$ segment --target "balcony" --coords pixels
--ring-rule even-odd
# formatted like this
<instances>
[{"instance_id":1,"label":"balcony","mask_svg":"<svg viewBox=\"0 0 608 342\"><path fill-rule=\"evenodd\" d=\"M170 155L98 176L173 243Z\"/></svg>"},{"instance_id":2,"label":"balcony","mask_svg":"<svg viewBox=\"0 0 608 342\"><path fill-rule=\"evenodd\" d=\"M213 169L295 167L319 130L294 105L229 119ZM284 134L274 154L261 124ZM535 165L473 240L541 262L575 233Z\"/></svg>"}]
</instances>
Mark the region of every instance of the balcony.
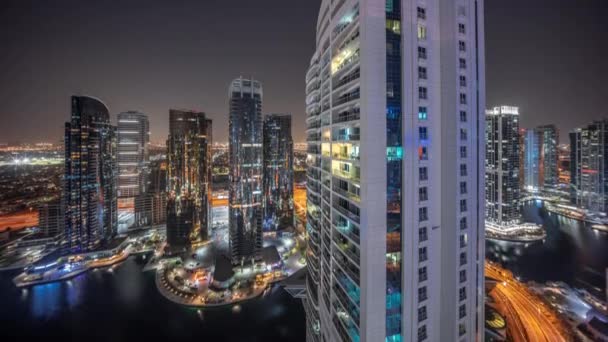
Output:
<instances>
[{"instance_id":1,"label":"balcony","mask_svg":"<svg viewBox=\"0 0 608 342\"><path fill-rule=\"evenodd\" d=\"M336 247L353 262L359 266L360 260L360 256L358 247L354 246L350 241L340 234L334 234L333 239L332 239Z\"/></svg>"},{"instance_id":2,"label":"balcony","mask_svg":"<svg viewBox=\"0 0 608 342\"><path fill-rule=\"evenodd\" d=\"M335 107L352 101L357 100L360 98L360 93L359 89L356 89L356 90L343 94L335 100L334 99L333 106Z\"/></svg>"},{"instance_id":3,"label":"balcony","mask_svg":"<svg viewBox=\"0 0 608 342\"><path fill-rule=\"evenodd\" d=\"M333 86L333 89L336 90L345 85L351 83L351 82L359 79L360 77L360 68L357 67L357 68L352 71L352 72L336 81Z\"/></svg>"},{"instance_id":4,"label":"balcony","mask_svg":"<svg viewBox=\"0 0 608 342\"><path fill-rule=\"evenodd\" d=\"M334 314L332 321L334 325L336 330L340 336L341 340L347 342L360 342L359 332L349 321L344 318L339 318L338 315L344 316L342 315L344 314L339 312ZM347 331L347 326L349 327Z\"/></svg>"},{"instance_id":5,"label":"balcony","mask_svg":"<svg viewBox=\"0 0 608 342\"><path fill-rule=\"evenodd\" d=\"M335 262L334 265L338 265L343 272L356 284L360 284L359 271L359 265L356 265L336 248L331 252L331 254Z\"/></svg>"},{"instance_id":6,"label":"balcony","mask_svg":"<svg viewBox=\"0 0 608 342\"><path fill-rule=\"evenodd\" d=\"M351 166L353 170L351 171L344 170L337 167L332 167L332 173L333 175L341 177L345 179L354 181L358 183L360 182L360 172L358 168L351 165Z\"/></svg>"},{"instance_id":7,"label":"balcony","mask_svg":"<svg viewBox=\"0 0 608 342\"><path fill-rule=\"evenodd\" d=\"M332 157L335 159L347 160L352 161L359 161L360 157L358 151L349 152L340 151L332 153Z\"/></svg>"},{"instance_id":8,"label":"balcony","mask_svg":"<svg viewBox=\"0 0 608 342\"><path fill-rule=\"evenodd\" d=\"M338 219L334 221L334 226L336 230L341 234L353 241L354 243L359 244L360 242L360 235L359 228L347 220L341 217L342 216L337 216Z\"/></svg>"},{"instance_id":9,"label":"balcony","mask_svg":"<svg viewBox=\"0 0 608 342\"><path fill-rule=\"evenodd\" d=\"M333 204L333 208L348 218L358 224L360 223L359 208L349 202L344 200L344 201L348 203L340 203L343 201L337 201L335 200Z\"/></svg>"},{"instance_id":10,"label":"balcony","mask_svg":"<svg viewBox=\"0 0 608 342\"><path fill-rule=\"evenodd\" d=\"M350 319L352 319L356 326L359 324L360 318L360 314L359 307L353 303L351 299L347 296L343 289L336 283L332 287L335 298L337 298L340 305L348 315Z\"/></svg>"},{"instance_id":11,"label":"balcony","mask_svg":"<svg viewBox=\"0 0 608 342\"><path fill-rule=\"evenodd\" d=\"M314 120L307 124L307 129L316 129L321 127L321 123L320 120Z\"/></svg>"},{"instance_id":12,"label":"balcony","mask_svg":"<svg viewBox=\"0 0 608 342\"><path fill-rule=\"evenodd\" d=\"M358 193L351 191L348 189L344 189L339 186L336 181L333 186L332 190L337 193L344 197L355 201L360 202L360 197Z\"/></svg>"},{"instance_id":13,"label":"balcony","mask_svg":"<svg viewBox=\"0 0 608 342\"><path fill-rule=\"evenodd\" d=\"M339 123L351 121L360 120L360 109L357 107L350 110L344 111L333 115L332 120L334 124Z\"/></svg>"}]
</instances>

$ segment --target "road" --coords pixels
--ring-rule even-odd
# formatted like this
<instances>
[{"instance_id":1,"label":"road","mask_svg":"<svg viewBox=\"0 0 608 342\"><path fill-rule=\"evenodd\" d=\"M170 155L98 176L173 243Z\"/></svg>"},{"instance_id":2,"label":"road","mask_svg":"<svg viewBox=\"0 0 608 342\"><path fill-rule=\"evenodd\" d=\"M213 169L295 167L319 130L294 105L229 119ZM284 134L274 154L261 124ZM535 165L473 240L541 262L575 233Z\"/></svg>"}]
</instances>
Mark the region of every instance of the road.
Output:
<instances>
[{"instance_id":1,"label":"road","mask_svg":"<svg viewBox=\"0 0 608 342\"><path fill-rule=\"evenodd\" d=\"M296 214L301 222L304 224L306 223L306 188L302 188L294 187L294 201L296 212Z\"/></svg>"},{"instance_id":2,"label":"road","mask_svg":"<svg viewBox=\"0 0 608 342\"><path fill-rule=\"evenodd\" d=\"M25 211L17 213L0 216L0 233L10 228L12 232L18 230L25 228L34 227L38 225L38 212L34 210L35 211Z\"/></svg>"},{"instance_id":3,"label":"road","mask_svg":"<svg viewBox=\"0 0 608 342\"><path fill-rule=\"evenodd\" d=\"M546 341L555 342L572 340L570 336L568 328L560 320L555 312L525 286L514 278L511 272L500 267L492 263L486 262L486 277L498 281L497 286L489 292L489 296L493 298L496 303L497 309L506 317L507 323L507 333L514 342L525 342L530 341L541 342Z\"/></svg>"}]
</instances>

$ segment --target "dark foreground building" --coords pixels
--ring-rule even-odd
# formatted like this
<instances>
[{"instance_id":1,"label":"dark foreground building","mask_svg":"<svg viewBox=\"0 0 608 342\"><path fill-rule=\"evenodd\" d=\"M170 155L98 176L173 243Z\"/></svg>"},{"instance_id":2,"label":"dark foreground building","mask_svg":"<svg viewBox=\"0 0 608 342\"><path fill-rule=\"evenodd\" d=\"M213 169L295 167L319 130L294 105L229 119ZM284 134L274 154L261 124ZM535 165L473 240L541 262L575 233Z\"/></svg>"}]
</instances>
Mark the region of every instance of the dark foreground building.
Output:
<instances>
[{"instance_id":1,"label":"dark foreground building","mask_svg":"<svg viewBox=\"0 0 608 342\"><path fill-rule=\"evenodd\" d=\"M229 210L230 244L232 264L240 264L247 261L259 259L262 245L262 122L262 86L260 82L250 79L241 78L233 80L229 90L230 99L229 104L230 119L229 124L230 179Z\"/></svg>"},{"instance_id":2,"label":"dark foreground building","mask_svg":"<svg viewBox=\"0 0 608 342\"><path fill-rule=\"evenodd\" d=\"M293 142L291 132L291 115L287 114L272 114L265 116L263 126L263 185L264 217L263 225L264 231L274 231L294 225L293 190Z\"/></svg>"},{"instance_id":3,"label":"dark foreground building","mask_svg":"<svg viewBox=\"0 0 608 342\"><path fill-rule=\"evenodd\" d=\"M117 233L117 198L116 127L111 126L108 108L98 99L86 96L73 96L71 100L71 120L65 124L65 169L63 194L65 206L65 228L66 248L72 252L85 252L96 248L102 243L112 238Z\"/></svg>"},{"instance_id":4,"label":"dark foreground building","mask_svg":"<svg viewBox=\"0 0 608 342\"><path fill-rule=\"evenodd\" d=\"M210 215L210 202L211 190L210 186L211 174L211 159L212 121L206 118L203 112L176 110L170 110L170 134L167 143L167 159L168 187L167 212L167 241L171 248L185 248L190 241L203 240L207 238Z\"/></svg>"}]
</instances>

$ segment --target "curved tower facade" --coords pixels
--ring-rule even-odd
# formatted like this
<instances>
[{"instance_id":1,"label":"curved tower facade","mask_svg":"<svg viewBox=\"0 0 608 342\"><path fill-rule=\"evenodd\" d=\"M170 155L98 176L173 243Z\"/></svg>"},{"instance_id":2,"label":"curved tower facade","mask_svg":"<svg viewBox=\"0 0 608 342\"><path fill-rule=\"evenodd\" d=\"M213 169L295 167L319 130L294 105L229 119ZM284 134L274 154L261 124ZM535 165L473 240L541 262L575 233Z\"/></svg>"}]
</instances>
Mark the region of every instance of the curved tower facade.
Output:
<instances>
[{"instance_id":1,"label":"curved tower facade","mask_svg":"<svg viewBox=\"0 0 608 342\"><path fill-rule=\"evenodd\" d=\"M72 96L71 101L71 121L65 124L65 164L64 187L63 192L66 218L65 227L66 248L73 252L81 252L93 250L103 242L113 237L117 232L117 177L118 173L116 159L117 142L116 137L116 128L110 124L109 110L104 103L95 98L87 96Z\"/></svg>"},{"instance_id":2,"label":"curved tower facade","mask_svg":"<svg viewBox=\"0 0 608 342\"><path fill-rule=\"evenodd\" d=\"M307 192L307 228L309 239L306 311L308 341L483 341L484 187L484 63L483 0L322 0L317 23L316 49L306 76L308 163Z\"/></svg>"},{"instance_id":3,"label":"curved tower facade","mask_svg":"<svg viewBox=\"0 0 608 342\"><path fill-rule=\"evenodd\" d=\"M230 165L229 215L231 259L234 265L259 259L262 245L262 184L263 180L262 163L262 142L263 138L262 127L262 84L258 81L240 77L231 83L229 91L229 143Z\"/></svg>"}]
</instances>

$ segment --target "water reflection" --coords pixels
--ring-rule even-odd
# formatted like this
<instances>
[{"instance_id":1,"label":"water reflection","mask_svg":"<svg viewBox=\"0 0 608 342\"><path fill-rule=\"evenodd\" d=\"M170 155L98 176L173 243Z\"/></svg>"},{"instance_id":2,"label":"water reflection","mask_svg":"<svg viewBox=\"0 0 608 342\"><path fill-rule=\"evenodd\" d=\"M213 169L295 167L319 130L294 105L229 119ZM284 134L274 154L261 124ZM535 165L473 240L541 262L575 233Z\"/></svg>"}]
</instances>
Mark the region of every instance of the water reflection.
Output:
<instances>
[{"instance_id":1,"label":"water reflection","mask_svg":"<svg viewBox=\"0 0 608 342\"><path fill-rule=\"evenodd\" d=\"M605 271L608 266L608 234L594 230L588 225L573 219L547 212L542 203L535 201L526 203L523 209L524 219L543 225L547 231L546 241L526 244L487 240L486 247L487 257L494 261L498 261L525 280L546 281L564 281L572 285L580 286L596 291L605 290Z\"/></svg>"},{"instance_id":2,"label":"water reflection","mask_svg":"<svg viewBox=\"0 0 608 342\"><path fill-rule=\"evenodd\" d=\"M167 300L158 293L155 285L153 272L142 272L144 261L140 258L130 258L111 273L103 270L83 274L67 282L37 286L26 290L17 289L11 281L16 274L0 273L0 319L3 336L42 338L49 336L62 336L72 340L88 339L114 341L126 340L151 334L158 339L190 341L305 341L305 316L301 301L294 299L282 290L275 289L268 296L242 303L240 313L233 313L232 306L201 310L179 306ZM234 329L234 322L238 322L239 329Z\"/></svg>"},{"instance_id":3,"label":"water reflection","mask_svg":"<svg viewBox=\"0 0 608 342\"><path fill-rule=\"evenodd\" d=\"M36 318L49 318L59 311L60 307L61 291L61 283L52 283L36 286L30 289L30 295L31 311Z\"/></svg>"}]
</instances>

